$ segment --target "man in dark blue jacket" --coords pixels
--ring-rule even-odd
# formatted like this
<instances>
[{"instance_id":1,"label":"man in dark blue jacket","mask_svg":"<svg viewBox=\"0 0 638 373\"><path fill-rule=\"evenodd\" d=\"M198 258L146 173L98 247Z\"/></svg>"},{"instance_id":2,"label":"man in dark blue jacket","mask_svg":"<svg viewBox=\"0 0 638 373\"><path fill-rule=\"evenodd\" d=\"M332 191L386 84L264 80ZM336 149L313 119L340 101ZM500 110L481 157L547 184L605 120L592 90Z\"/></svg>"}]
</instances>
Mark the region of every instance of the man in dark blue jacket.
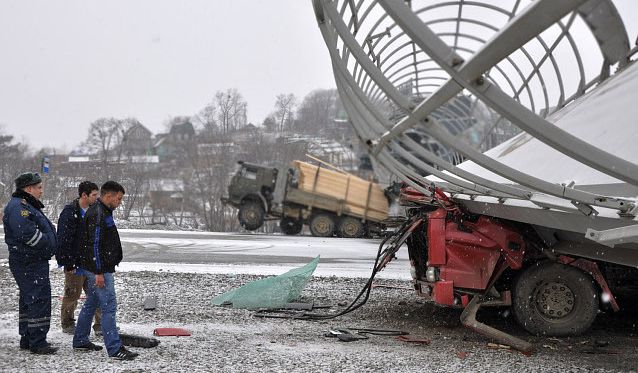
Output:
<instances>
[{"instance_id":1,"label":"man in dark blue jacket","mask_svg":"<svg viewBox=\"0 0 638 373\"><path fill-rule=\"evenodd\" d=\"M83 289L88 294L86 276L76 274L76 262L84 228L83 219L88 208L96 202L99 189L95 183L88 181L83 181L78 186L78 198L65 206L58 219L57 234L59 246L56 258L59 266L63 266L65 275L64 294L61 306L61 326L64 333L75 334L75 312L78 300ZM99 308L95 315L95 322L92 328L96 334L101 333L101 314Z\"/></svg>"},{"instance_id":2,"label":"man in dark blue jacket","mask_svg":"<svg viewBox=\"0 0 638 373\"><path fill-rule=\"evenodd\" d=\"M57 243L55 230L52 224L42 212L43 205L40 201L43 191L42 179L38 173L23 173L15 179L16 190L4 210L3 220L5 235L5 241L8 246L10 269L15 279L19 289L19 319L20 349L27 349L36 354L51 354L56 352L57 348L52 346L47 342L46 337L50 327L51 305L51 291L49 275L49 259L56 253Z\"/></svg>"},{"instance_id":3,"label":"man in dark blue jacket","mask_svg":"<svg viewBox=\"0 0 638 373\"><path fill-rule=\"evenodd\" d=\"M115 268L121 261L123 257L120 239L112 214L114 209L120 205L125 192L124 188L118 183L114 181L108 181L102 185L97 203L90 207L85 215L86 235L81 245L77 263L79 272L87 277L88 292L87 298L79 315L73 340L73 348L84 350L99 350L103 347L93 344L89 339L91 322L98 306L102 312L102 332L107 352L110 357L125 360L133 360L138 354L128 350L122 345L116 325L116 314L117 304L114 283L114 276Z\"/></svg>"}]
</instances>

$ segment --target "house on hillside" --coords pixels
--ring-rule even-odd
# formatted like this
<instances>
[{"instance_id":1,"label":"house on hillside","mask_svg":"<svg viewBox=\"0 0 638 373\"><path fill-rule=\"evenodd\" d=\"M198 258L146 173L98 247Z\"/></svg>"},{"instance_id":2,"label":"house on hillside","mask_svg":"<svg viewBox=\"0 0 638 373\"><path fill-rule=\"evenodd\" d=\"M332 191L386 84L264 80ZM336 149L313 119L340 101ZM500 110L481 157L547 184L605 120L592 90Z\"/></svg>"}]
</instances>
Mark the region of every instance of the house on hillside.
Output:
<instances>
[{"instance_id":1,"label":"house on hillside","mask_svg":"<svg viewBox=\"0 0 638 373\"><path fill-rule=\"evenodd\" d=\"M188 120L178 123L172 125L168 133L158 134L155 139L155 142L153 146L153 151L160 159L163 162L167 160L174 159L179 153L183 151L185 146L195 138L195 130L193 124Z\"/></svg>"},{"instance_id":2,"label":"house on hillside","mask_svg":"<svg viewBox=\"0 0 638 373\"><path fill-rule=\"evenodd\" d=\"M178 143L183 142L189 141L195 136L195 132L193 124L189 120L181 123L172 125L169 131L169 136L173 141Z\"/></svg>"},{"instance_id":3,"label":"house on hillside","mask_svg":"<svg viewBox=\"0 0 638 373\"><path fill-rule=\"evenodd\" d=\"M152 132L145 127L141 123L137 122L130 127L124 134L122 141L122 155L127 157L132 156L149 155L152 151L153 140L152 137Z\"/></svg>"},{"instance_id":4,"label":"house on hillside","mask_svg":"<svg viewBox=\"0 0 638 373\"><path fill-rule=\"evenodd\" d=\"M252 124L253 123L249 123L244 126L233 132L231 136L233 140L239 143L252 141L252 138L259 132L259 128Z\"/></svg>"}]
</instances>

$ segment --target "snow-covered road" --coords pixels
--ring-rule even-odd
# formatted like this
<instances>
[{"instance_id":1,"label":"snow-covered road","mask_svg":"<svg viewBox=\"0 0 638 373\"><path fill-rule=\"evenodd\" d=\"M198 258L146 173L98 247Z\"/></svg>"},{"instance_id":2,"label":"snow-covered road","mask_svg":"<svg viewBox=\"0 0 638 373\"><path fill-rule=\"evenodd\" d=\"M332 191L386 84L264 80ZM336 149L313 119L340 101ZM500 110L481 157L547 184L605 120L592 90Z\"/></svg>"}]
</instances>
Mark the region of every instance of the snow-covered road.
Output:
<instances>
[{"instance_id":1,"label":"snow-covered road","mask_svg":"<svg viewBox=\"0 0 638 373\"><path fill-rule=\"evenodd\" d=\"M120 271L142 270L199 273L226 273L268 275L282 273L309 261L318 255L322 257L314 275L320 276L361 277L369 277L380 242L378 239L358 239L322 238L307 236L292 236L257 234L148 230L133 230L121 229L120 234L124 249L124 259L118 269ZM378 276L382 278L410 279L407 249L403 247L398 253L397 258ZM7 258L8 254L6 249L0 251L0 259ZM0 230L0 241L4 238Z\"/></svg>"}]
</instances>

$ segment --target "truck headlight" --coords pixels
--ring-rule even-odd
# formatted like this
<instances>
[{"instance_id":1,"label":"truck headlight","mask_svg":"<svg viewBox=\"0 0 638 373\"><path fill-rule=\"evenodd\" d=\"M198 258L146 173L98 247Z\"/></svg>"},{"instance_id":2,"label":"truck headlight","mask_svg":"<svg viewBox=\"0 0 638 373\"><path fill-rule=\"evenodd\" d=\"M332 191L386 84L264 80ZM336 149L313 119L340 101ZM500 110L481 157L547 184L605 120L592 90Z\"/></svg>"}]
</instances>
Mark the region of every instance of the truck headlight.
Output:
<instances>
[{"instance_id":1,"label":"truck headlight","mask_svg":"<svg viewBox=\"0 0 638 373\"><path fill-rule=\"evenodd\" d=\"M426 271L426 280L429 282L436 282L437 278L437 269L434 267L428 267Z\"/></svg>"}]
</instances>

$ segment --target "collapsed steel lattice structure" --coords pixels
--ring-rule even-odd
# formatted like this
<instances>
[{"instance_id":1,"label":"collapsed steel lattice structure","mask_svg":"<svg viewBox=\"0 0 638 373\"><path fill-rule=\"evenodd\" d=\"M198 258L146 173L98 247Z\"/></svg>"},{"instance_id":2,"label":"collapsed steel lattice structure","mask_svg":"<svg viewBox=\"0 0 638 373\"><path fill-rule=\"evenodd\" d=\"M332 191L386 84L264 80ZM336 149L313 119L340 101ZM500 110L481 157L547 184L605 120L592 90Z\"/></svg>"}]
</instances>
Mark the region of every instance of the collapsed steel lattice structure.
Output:
<instances>
[{"instance_id":1,"label":"collapsed steel lattice structure","mask_svg":"<svg viewBox=\"0 0 638 373\"><path fill-rule=\"evenodd\" d=\"M583 236L588 228L590 238L610 245L638 243L636 192L638 184L638 159L626 159L580 138L556 125L562 114L607 81L634 67L631 59L638 47L633 46L617 9L610 0L471 1L467 0L438 1L398 0L313 0L316 17L329 52L339 93L356 132L376 164L423 193L429 194L426 187L434 177L437 186L464 202L470 209L483 214L504 217ZM502 162L469 143L459 133L481 122L488 128L481 143L500 126L519 128L528 139L539 141L586 167L618 182L619 188L581 188L570 183L559 183ZM638 265L638 253L627 259L627 253L616 253L618 263ZM476 168L456 165L449 152L460 154ZM432 139L441 144L440 150L427 146L422 138ZM596 257L595 246L584 256ZM627 134L637 134L632 128Z\"/></svg>"}]
</instances>

